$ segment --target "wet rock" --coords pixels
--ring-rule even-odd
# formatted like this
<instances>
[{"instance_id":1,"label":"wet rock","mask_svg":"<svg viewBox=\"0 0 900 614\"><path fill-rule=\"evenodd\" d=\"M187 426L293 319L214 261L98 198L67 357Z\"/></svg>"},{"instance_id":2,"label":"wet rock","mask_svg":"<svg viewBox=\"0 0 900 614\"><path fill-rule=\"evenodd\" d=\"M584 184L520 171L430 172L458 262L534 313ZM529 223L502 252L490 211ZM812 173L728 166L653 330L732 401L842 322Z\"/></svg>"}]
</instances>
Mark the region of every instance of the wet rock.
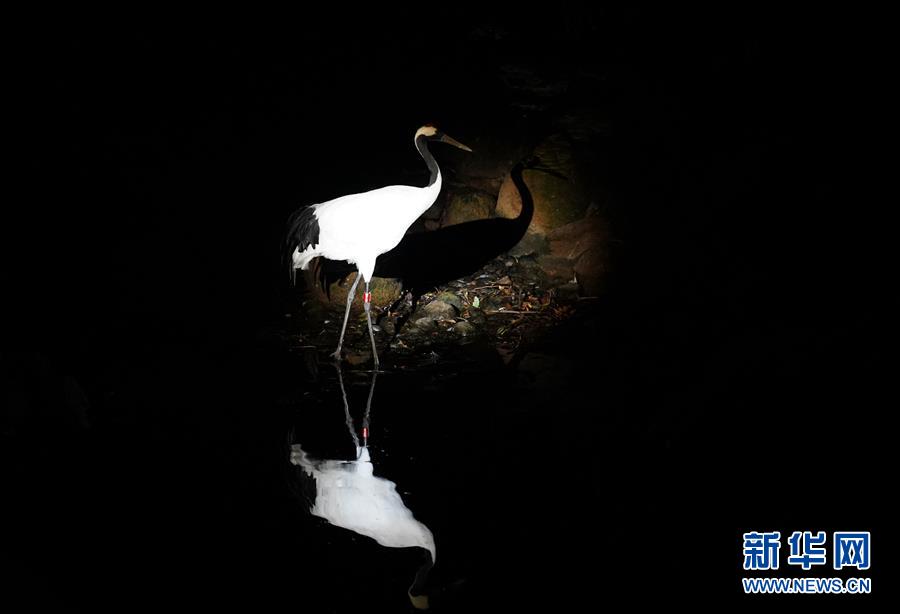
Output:
<instances>
[{"instance_id":1,"label":"wet rock","mask_svg":"<svg viewBox=\"0 0 900 614\"><path fill-rule=\"evenodd\" d=\"M495 197L487 193L477 190L458 190L450 194L441 219L441 226L449 226L466 222L491 218L496 202Z\"/></svg>"},{"instance_id":2,"label":"wet rock","mask_svg":"<svg viewBox=\"0 0 900 614\"><path fill-rule=\"evenodd\" d=\"M434 299L452 305L458 311L462 310L463 305L460 297L452 292L446 291L438 294Z\"/></svg>"},{"instance_id":3,"label":"wet rock","mask_svg":"<svg viewBox=\"0 0 900 614\"><path fill-rule=\"evenodd\" d=\"M393 318L386 317L381 320L380 325L382 329L386 334L390 335L394 335L396 331L396 326Z\"/></svg>"},{"instance_id":4,"label":"wet rock","mask_svg":"<svg viewBox=\"0 0 900 614\"><path fill-rule=\"evenodd\" d=\"M415 332L425 332L433 330L436 326L436 323L434 319L430 317L420 317L412 320L411 325Z\"/></svg>"},{"instance_id":5,"label":"wet rock","mask_svg":"<svg viewBox=\"0 0 900 614\"><path fill-rule=\"evenodd\" d=\"M476 329L474 325L466 321L460 321L453 326L451 330L456 333L462 336L470 336L476 333Z\"/></svg>"},{"instance_id":6,"label":"wet rock","mask_svg":"<svg viewBox=\"0 0 900 614\"><path fill-rule=\"evenodd\" d=\"M455 306L442 300L433 300L421 309L421 314L432 320L446 320L453 319L457 314L457 310Z\"/></svg>"},{"instance_id":7,"label":"wet rock","mask_svg":"<svg viewBox=\"0 0 900 614\"><path fill-rule=\"evenodd\" d=\"M480 307L485 312L492 312L496 311L501 307L506 307L506 301L501 297L494 295L489 295L482 298L480 302L481 303Z\"/></svg>"}]
</instances>

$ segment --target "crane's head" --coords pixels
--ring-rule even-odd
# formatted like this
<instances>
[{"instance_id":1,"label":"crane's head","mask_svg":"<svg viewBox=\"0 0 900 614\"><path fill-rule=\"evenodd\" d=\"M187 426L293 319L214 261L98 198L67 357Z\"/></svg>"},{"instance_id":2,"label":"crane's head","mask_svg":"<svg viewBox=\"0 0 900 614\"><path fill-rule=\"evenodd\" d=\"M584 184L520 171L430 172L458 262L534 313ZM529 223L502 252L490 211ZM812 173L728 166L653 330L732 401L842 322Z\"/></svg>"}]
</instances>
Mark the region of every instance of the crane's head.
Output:
<instances>
[{"instance_id":1,"label":"crane's head","mask_svg":"<svg viewBox=\"0 0 900 614\"><path fill-rule=\"evenodd\" d=\"M468 147L448 136L435 126L430 124L426 124L417 130L414 139L424 138L428 140L443 142L454 146L471 153L473 151Z\"/></svg>"}]
</instances>

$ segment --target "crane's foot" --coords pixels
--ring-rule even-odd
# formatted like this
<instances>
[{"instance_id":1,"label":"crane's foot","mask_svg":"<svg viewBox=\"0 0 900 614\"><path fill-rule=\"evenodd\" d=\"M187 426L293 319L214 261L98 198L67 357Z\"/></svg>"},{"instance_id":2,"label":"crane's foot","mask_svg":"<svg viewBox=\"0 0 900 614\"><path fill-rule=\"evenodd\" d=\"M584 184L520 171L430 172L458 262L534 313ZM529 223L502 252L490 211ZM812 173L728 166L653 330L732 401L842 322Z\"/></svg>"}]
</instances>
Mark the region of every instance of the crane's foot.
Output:
<instances>
[{"instance_id":1,"label":"crane's foot","mask_svg":"<svg viewBox=\"0 0 900 614\"><path fill-rule=\"evenodd\" d=\"M340 347L339 349L332 353L330 355L334 361L339 362L342 360Z\"/></svg>"}]
</instances>

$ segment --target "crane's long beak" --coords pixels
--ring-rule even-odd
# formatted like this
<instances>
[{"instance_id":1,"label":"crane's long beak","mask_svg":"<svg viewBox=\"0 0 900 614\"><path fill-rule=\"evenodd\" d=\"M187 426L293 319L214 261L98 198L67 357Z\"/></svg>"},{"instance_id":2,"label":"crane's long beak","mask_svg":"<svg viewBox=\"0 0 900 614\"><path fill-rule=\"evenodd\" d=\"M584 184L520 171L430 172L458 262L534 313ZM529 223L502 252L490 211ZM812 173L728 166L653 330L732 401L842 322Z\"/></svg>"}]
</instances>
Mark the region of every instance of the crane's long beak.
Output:
<instances>
[{"instance_id":1,"label":"crane's long beak","mask_svg":"<svg viewBox=\"0 0 900 614\"><path fill-rule=\"evenodd\" d=\"M463 150L469 152L473 150L445 134L440 137L440 141L445 143L450 144Z\"/></svg>"}]
</instances>

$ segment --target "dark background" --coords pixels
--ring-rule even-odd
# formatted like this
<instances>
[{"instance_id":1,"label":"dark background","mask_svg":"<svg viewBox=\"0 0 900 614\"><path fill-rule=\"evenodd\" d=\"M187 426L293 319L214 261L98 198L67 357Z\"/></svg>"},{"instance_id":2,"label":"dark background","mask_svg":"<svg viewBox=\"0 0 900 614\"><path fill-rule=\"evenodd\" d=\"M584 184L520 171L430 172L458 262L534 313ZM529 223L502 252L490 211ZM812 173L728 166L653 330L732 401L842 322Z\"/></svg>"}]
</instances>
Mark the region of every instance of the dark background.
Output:
<instances>
[{"instance_id":1,"label":"dark background","mask_svg":"<svg viewBox=\"0 0 900 614\"><path fill-rule=\"evenodd\" d=\"M606 168L625 254L606 304L543 342L574 365L567 387L545 391L548 407L564 407L562 422L585 425L534 438L520 459L524 506L507 521L521 536L491 578L485 562L470 603L538 598L601 604L610 599L691 601L738 598L740 532L751 530L872 530L874 591L887 590L880 554L889 552L885 482L893 329L883 294L889 200L871 192L880 165L871 145L878 107L866 25L843 14L795 15L757 11L701 13L598 10L565 3L527 11L340 14L260 29L25 28L6 77L12 173L3 211L3 383L6 393L4 574L14 599L71 610L168 605L178 599L200 604L328 603L313 561L324 556L313 538L278 540L298 509L278 490L288 413L277 409L296 367L272 334L291 301L277 253L285 219L295 206L390 183L419 183L426 175L409 142L415 127L431 120L468 145L513 146L543 131L554 110L533 116L514 110L495 69L512 58L550 75L590 71L600 76L593 87L565 93L609 124ZM543 460L597 444L604 449L577 475L592 487L573 490L560 511L541 510L555 486ZM598 496L619 512L591 516ZM709 582L701 588L678 584L696 572ZM92 427L85 430L71 407L85 407ZM410 390L411 400L427 402L427 392ZM585 550L593 563L571 564Z\"/></svg>"}]
</instances>

